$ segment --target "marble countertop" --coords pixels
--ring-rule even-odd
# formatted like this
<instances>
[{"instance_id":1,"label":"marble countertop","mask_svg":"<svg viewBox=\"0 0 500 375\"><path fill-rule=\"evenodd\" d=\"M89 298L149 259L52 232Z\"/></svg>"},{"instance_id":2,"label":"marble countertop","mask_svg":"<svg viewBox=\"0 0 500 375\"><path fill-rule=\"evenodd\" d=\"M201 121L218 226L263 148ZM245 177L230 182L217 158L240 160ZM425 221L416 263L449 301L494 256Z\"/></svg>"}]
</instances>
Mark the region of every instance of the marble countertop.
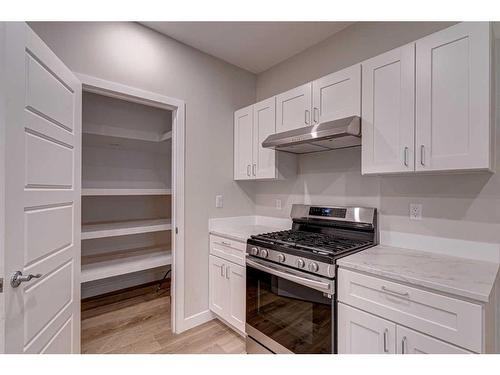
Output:
<instances>
[{"instance_id":1,"label":"marble countertop","mask_svg":"<svg viewBox=\"0 0 500 375\"><path fill-rule=\"evenodd\" d=\"M497 263L474 260L459 257L444 255L421 251L379 245L374 247L337 260L340 267L356 270L423 287L483 302L488 302L497 277L499 267Z\"/></svg>"},{"instance_id":2,"label":"marble countertop","mask_svg":"<svg viewBox=\"0 0 500 375\"><path fill-rule=\"evenodd\" d=\"M221 236L238 241L246 241L250 236L268 232L278 231L291 228L291 221L287 219L276 218L257 216L246 216L244 217L240 217L218 218L209 220L209 233L212 234Z\"/></svg>"}]
</instances>

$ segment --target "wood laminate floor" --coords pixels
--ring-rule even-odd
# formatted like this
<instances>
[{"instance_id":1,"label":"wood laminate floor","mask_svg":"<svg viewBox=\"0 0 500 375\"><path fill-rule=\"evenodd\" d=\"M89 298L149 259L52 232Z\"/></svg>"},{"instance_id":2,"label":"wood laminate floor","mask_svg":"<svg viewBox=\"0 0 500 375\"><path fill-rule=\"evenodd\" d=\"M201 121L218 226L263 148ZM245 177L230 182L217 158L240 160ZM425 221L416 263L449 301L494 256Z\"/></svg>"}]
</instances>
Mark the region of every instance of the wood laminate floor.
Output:
<instances>
[{"instance_id":1,"label":"wood laminate floor","mask_svg":"<svg viewBox=\"0 0 500 375\"><path fill-rule=\"evenodd\" d=\"M156 285L149 285L120 292L91 298L82 301L82 310L81 335L82 353L102 354L106 353L125 354L169 353L182 354L190 354L215 353L219 354L240 353L245 353L245 343L243 338L219 321L213 320L178 335L171 333L170 304L169 290L165 288L156 293Z\"/></svg>"}]
</instances>

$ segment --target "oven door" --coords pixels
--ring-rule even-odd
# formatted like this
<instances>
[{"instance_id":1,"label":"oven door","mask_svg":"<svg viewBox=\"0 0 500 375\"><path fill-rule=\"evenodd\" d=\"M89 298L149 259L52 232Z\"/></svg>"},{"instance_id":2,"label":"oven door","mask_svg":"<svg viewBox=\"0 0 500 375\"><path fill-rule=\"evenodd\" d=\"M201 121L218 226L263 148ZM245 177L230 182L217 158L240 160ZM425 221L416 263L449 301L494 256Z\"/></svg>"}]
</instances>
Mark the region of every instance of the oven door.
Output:
<instances>
[{"instance_id":1,"label":"oven door","mask_svg":"<svg viewBox=\"0 0 500 375\"><path fill-rule=\"evenodd\" d=\"M275 353L309 353L313 354L328 353L333 353L334 347L334 282L329 280L258 259L247 257L246 282L246 332L250 337L269 350Z\"/></svg>"}]
</instances>

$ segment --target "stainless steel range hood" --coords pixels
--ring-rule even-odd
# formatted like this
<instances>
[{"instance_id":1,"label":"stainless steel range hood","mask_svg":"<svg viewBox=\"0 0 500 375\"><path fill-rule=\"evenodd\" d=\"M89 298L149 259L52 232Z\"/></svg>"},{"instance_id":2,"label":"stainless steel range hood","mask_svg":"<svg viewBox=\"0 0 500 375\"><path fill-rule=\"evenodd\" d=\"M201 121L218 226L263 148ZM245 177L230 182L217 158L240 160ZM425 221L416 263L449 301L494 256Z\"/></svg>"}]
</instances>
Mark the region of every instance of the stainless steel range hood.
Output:
<instances>
[{"instance_id":1,"label":"stainless steel range hood","mask_svg":"<svg viewBox=\"0 0 500 375\"><path fill-rule=\"evenodd\" d=\"M271 148L276 150L299 154L310 153L357 146L361 145L361 128L359 115L344 118L292 130L271 135L264 140L262 144L263 148Z\"/></svg>"}]
</instances>

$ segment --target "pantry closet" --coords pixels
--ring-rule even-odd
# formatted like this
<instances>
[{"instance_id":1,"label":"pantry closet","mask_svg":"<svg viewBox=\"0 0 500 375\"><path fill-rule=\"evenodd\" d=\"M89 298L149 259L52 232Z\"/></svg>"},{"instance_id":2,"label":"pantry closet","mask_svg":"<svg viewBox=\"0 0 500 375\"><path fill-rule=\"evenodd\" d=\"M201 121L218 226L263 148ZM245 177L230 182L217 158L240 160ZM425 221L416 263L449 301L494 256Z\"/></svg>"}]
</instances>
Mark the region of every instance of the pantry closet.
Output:
<instances>
[{"instance_id":1,"label":"pantry closet","mask_svg":"<svg viewBox=\"0 0 500 375\"><path fill-rule=\"evenodd\" d=\"M128 97L124 94L119 95L102 87L86 85L84 80L82 99L82 192L81 277L82 299L162 279L172 265L172 224L173 214L172 173L173 150L172 141L174 111L139 97Z\"/></svg>"}]
</instances>

